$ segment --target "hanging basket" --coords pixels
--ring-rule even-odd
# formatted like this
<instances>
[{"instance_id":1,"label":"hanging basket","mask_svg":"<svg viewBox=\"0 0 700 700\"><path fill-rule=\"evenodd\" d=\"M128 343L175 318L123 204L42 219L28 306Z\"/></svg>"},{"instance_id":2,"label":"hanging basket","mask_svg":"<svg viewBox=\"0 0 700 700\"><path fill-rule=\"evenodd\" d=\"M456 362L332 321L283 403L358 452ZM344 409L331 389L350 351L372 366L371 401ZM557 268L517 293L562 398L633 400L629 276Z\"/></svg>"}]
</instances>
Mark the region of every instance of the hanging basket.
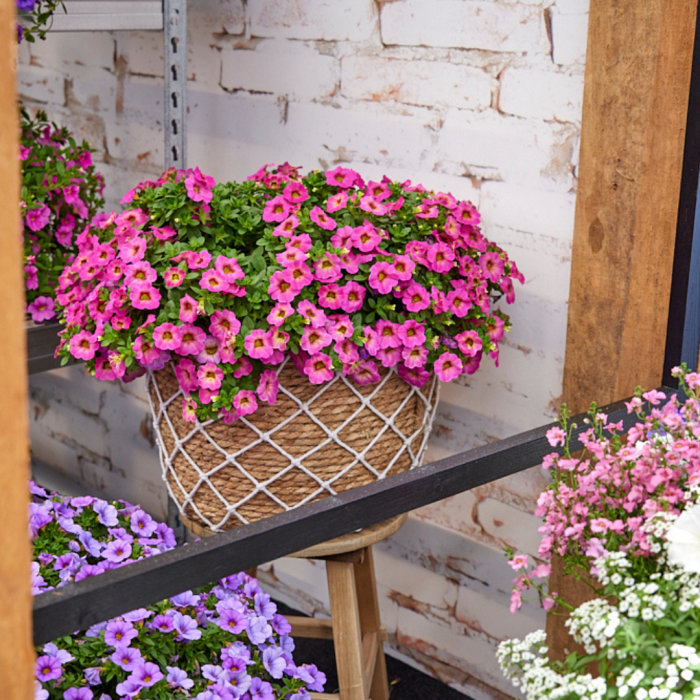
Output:
<instances>
[{"instance_id":1,"label":"hanging basket","mask_svg":"<svg viewBox=\"0 0 700 700\"><path fill-rule=\"evenodd\" d=\"M182 418L182 392L171 365L148 375L147 388L165 481L169 492L185 519L214 531L229 529L404 471L421 463L436 410L438 388L435 376L420 389L405 383L392 368L384 373L380 382L360 387L339 374L327 384L313 385L288 360L279 368L279 392L275 405L262 404L256 412L229 425L220 420L191 423Z\"/></svg>"}]
</instances>

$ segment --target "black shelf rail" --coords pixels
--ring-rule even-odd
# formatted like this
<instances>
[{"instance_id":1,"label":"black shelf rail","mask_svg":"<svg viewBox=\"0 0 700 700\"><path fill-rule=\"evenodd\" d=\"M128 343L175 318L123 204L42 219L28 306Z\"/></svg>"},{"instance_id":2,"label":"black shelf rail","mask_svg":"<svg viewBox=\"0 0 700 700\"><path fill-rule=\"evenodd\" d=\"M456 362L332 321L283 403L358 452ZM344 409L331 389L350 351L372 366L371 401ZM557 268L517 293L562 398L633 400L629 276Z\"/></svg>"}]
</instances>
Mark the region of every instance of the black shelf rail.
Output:
<instances>
[{"instance_id":1,"label":"black shelf rail","mask_svg":"<svg viewBox=\"0 0 700 700\"><path fill-rule=\"evenodd\" d=\"M29 321L26 327L27 351L27 368L29 375L55 369L61 366L61 358L54 358L54 353L59 342L58 335L62 327L60 323L35 324Z\"/></svg>"},{"instance_id":2,"label":"black shelf rail","mask_svg":"<svg viewBox=\"0 0 700 700\"><path fill-rule=\"evenodd\" d=\"M554 451L546 440L546 431L557 424L552 423L422 466L410 471L361 487L180 547L150 558L38 595L34 602L34 642L40 644L127 612L288 554L521 471L540 464L544 456ZM622 421L625 431L638 421L635 414L629 414L621 401L598 409L608 415L611 422ZM582 448L577 435L588 427L584 422L585 413L571 419L578 425L571 447L573 451ZM676 391L662 386L663 391L670 397Z\"/></svg>"}]
</instances>

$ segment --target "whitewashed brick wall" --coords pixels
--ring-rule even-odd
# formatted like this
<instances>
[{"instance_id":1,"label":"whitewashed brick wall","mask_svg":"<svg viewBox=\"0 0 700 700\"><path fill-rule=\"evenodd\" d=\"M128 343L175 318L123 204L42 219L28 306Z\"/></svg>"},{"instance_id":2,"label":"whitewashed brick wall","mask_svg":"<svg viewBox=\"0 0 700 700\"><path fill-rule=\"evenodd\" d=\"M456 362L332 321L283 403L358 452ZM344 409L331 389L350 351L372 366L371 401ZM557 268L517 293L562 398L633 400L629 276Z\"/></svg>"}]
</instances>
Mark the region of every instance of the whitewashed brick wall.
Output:
<instances>
[{"instance_id":1,"label":"whitewashed brick wall","mask_svg":"<svg viewBox=\"0 0 700 700\"><path fill-rule=\"evenodd\" d=\"M306 169L342 164L375 179L386 173L471 199L482 211L485 233L508 250L528 279L511 311L514 328L503 344L499 369L488 360L478 373L459 384L445 386L428 458L438 458L551 421L557 413L561 392L588 9L587 0L217 0L195 0L189 6L189 163L220 179L242 179L264 163L289 161ZM426 507L414 514L399 534L376 549L383 614L395 653L478 699L514 693L498 672L493 653L499 639L540 626L545 618L535 604L515 618L507 612L511 573L500 550L506 544L533 554L538 541L532 507L545 479L536 469ZM155 33L52 34L45 42L20 47L20 90L27 106L40 107L94 144L106 182L109 207L139 180L159 174L163 161L162 35ZM138 501L160 516L166 511L141 385L124 388L85 380L76 368L32 377L32 438L35 457L97 492ZM261 577L284 600L313 613L328 609L321 564L286 559L265 567Z\"/></svg>"}]
</instances>

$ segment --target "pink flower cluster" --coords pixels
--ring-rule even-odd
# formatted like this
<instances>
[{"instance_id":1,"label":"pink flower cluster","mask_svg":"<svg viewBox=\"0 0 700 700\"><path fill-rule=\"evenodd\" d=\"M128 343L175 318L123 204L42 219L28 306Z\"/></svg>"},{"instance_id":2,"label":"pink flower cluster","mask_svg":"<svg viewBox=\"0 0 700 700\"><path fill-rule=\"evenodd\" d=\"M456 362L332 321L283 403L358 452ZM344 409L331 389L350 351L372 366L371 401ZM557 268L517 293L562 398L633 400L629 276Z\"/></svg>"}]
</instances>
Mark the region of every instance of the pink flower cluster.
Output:
<instances>
[{"instance_id":1,"label":"pink flower cluster","mask_svg":"<svg viewBox=\"0 0 700 700\"><path fill-rule=\"evenodd\" d=\"M220 417L229 422L256 411L260 402L276 402L279 366L289 357L312 384L323 384L340 372L361 385L375 382L391 367L411 385L422 386L434 372L445 383L476 371L485 351L498 363L498 344L508 327L508 316L491 308L497 297L514 300L513 279L524 279L505 252L483 237L478 227L479 215L471 204L406 183L364 181L356 172L343 168L300 176L297 169L285 164L270 172L267 165L244 183L217 184L197 169L165 173L158 181L141 183L122 200L134 207L120 214L98 215L78 239L78 255L60 277L58 298L66 325L59 353L87 361L89 370L101 379L128 379L145 369L158 370L171 362L184 393L183 414L186 420ZM186 202L184 209L171 210L174 194Z\"/></svg>"},{"instance_id":2,"label":"pink flower cluster","mask_svg":"<svg viewBox=\"0 0 700 700\"><path fill-rule=\"evenodd\" d=\"M554 452L544 459L542 468L552 471L554 481L540 496L535 514L545 520L539 531L543 535L539 550L540 559L549 560L555 555L562 556L568 568L595 573L593 562L608 552L625 551L633 560L655 557L653 529L646 526L660 513L678 514L695 497L688 488L700 484L700 375L677 367L674 371L684 383L689 398L681 404L674 394L667 402L665 393L654 390L639 394L626 405L629 413L636 412L641 420L623 435L621 423L610 423L607 416L593 409L589 415L590 427L579 436L586 450L581 458L572 457L568 449L569 425L564 411L561 427L553 428L546 434L551 447L564 446L564 455ZM534 571L527 571L526 557L519 556L510 561L514 569L523 571L514 582L512 611L520 607L522 591L535 584L533 578L547 576L549 572L536 567ZM644 400L652 407L646 414L643 410Z\"/></svg>"},{"instance_id":3,"label":"pink flower cluster","mask_svg":"<svg viewBox=\"0 0 700 700\"><path fill-rule=\"evenodd\" d=\"M104 185L102 177L93 167L91 150L87 144L75 145L68 131L46 121L46 115L40 112L34 121L23 110L21 118L21 136L20 159L22 165L24 241L25 255L24 266L28 305L27 310L34 322L50 321L56 318L54 299L59 271L72 260L75 252L74 239L75 232L82 230L103 202L101 195Z\"/></svg>"}]
</instances>

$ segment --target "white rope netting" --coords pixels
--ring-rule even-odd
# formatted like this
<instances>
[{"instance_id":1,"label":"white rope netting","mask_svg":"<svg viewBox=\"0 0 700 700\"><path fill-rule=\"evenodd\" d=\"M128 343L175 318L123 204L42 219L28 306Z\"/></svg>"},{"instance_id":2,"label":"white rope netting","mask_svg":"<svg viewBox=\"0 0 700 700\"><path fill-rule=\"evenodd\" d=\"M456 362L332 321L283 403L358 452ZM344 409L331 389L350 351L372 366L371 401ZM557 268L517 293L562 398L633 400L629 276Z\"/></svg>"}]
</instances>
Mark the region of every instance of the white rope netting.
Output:
<instances>
[{"instance_id":1,"label":"white rope netting","mask_svg":"<svg viewBox=\"0 0 700 700\"><path fill-rule=\"evenodd\" d=\"M171 367L147 376L147 388L166 486L184 519L191 519L213 531L227 529L331 495L419 465L423 457L437 407L438 382L434 376L420 389L401 381L392 367L377 384L360 387L338 373L330 382L315 387L302 377L288 359L278 369L279 384L278 405L262 408L228 426L220 420L188 424L181 418L183 394Z\"/></svg>"}]
</instances>

